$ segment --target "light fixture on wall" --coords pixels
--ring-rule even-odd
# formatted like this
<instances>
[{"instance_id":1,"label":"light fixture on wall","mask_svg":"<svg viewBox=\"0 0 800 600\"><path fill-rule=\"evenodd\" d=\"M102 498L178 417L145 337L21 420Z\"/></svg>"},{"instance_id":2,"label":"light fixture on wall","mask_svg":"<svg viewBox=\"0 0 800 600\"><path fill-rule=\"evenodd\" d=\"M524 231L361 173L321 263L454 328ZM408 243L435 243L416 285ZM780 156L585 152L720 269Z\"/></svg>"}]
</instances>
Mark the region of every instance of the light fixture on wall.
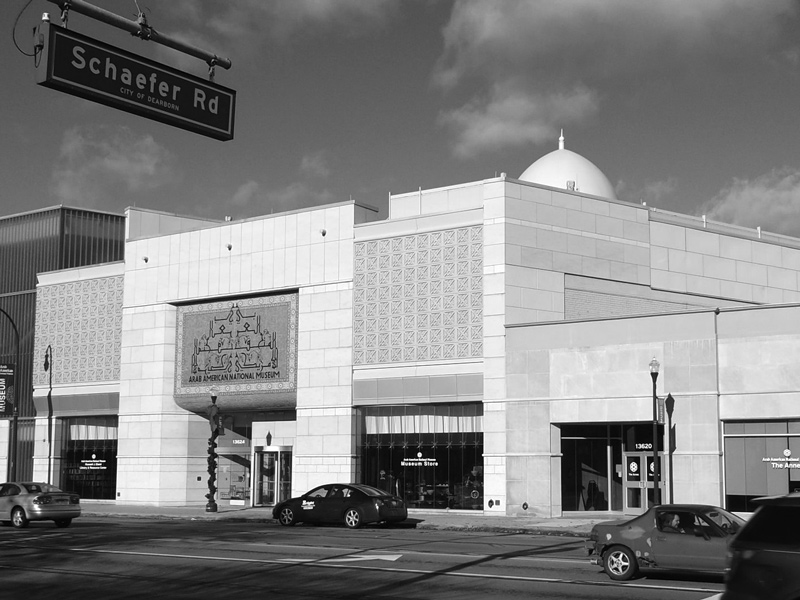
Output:
<instances>
[{"instance_id":1,"label":"light fixture on wall","mask_svg":"<svg viewBox=\"0 0 800 600\"><path fill-rule=\"evenodd\" d=\"M146 256L145 255L142 259L144 263L148 263L149 262L149 258Z\"/></svg>"},{"instance_id":2,"label":"light fixture on wall","mask_svg":"<svg viewBox=\"0 0 800 600\"><path fill-rule=\"evenodd\" d=\"M228 243L227 246L226 245L228 251L231 251L232 247L232 244Z\"/></svg>"}]
</instances>

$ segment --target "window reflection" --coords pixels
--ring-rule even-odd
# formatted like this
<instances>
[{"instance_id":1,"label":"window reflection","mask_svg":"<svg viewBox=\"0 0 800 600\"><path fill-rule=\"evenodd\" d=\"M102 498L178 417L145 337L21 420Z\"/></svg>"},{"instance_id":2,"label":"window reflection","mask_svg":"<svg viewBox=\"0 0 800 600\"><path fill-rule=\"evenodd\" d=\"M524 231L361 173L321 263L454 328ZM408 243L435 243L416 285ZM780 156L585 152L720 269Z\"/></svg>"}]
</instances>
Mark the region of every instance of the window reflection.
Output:
<instances>
[{"instance_id":1,"label":"window reflection","mask_svg":"<svg viewBox=\"0 0 800 600\"><path fill-rule=\"evenodd\" d=\"M359 423L361 430L359 450L363 482L401 496L410 508L483 510L483 412L481 403L464 404L451 404L375 407L366 407L359 410Z\"/></svg>"}]
</instances>

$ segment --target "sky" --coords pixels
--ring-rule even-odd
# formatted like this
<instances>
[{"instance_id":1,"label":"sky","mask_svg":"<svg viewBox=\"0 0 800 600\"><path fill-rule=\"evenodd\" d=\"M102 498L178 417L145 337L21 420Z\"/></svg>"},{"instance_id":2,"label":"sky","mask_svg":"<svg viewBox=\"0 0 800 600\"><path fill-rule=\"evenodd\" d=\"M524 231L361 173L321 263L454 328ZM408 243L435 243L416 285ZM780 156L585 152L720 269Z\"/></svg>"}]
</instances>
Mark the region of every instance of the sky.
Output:
<instances>
[{"instance_id":1,"label":"sky","mask_svg":"<svg viewBox=\"0 0 800 600\"><path fill-rule=\"evenodd\" d=\"M588 158L606 174L622 200L800 238L800 4L795 0L411 0L99 0L89 2L133 21L140 7L156 30L232 60L231 70L216 69L216 83L237 91L235 139L219 141L36 85L31 32L46 11L60 25L60 8L46 0L5 0L0 22L0 216L61 204L121 213L129 205L191 216L238 219L350 200L377 207L385 217L389 195L477 181L505 173L515 179L535 160L556 149L563 128L567 148ZM206 79L208 68L204 62L71 11L69 29Z\"/></svg>"}]
</instances>

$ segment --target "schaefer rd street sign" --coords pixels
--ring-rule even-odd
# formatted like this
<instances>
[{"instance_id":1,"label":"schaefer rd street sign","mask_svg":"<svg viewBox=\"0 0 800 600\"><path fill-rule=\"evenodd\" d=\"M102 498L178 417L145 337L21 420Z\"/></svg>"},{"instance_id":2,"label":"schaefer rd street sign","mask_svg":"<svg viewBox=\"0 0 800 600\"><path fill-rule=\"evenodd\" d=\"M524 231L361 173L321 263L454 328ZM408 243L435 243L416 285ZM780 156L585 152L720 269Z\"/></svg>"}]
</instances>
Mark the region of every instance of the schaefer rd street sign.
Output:
<instances>
[{"instance_id":1,"label":"schaefer rd street sign","mask_svg":"<svg viewBox=\"0 0 800 600\"><path fill-rule=\"evenodd\" d=\"M43 44L41 60L37 66L37 83L61 91L220 140L233 139L235 103L235 91L117 48L44 21L40 26L38 44Z\"/></svg>"}]
</instances>

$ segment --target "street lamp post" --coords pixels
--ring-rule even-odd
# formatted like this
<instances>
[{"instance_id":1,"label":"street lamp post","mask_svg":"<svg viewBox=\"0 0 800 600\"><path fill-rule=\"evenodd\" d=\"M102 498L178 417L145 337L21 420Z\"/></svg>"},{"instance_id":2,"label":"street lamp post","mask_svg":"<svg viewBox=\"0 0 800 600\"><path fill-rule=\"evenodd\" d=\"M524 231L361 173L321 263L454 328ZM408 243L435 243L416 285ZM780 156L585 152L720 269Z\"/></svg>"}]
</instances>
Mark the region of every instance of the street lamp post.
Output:
<instances>
[{"instance_id":1,"label":"street lamp post","mask_svg":"<svg viewBox=\"0 0 800 600\"><path fill-rule=\"evenodd\" d=\"M217 488L215 484L216 482L217 461L218 455L216 452L216 440L219 435L220 424L221 420L219 412L219 408L216 404L218 391L215 386L210 389L211 402L207 410L211 432L211 435L208 441L208 493L205 495L208 501L205 508L206 512L218 512L218 507L215 500Z\"/></svg>"},{"instance_id":2,"label":"street lamp post","mask_svg":"<svg viewBox=\"0 0 800 600\"><path fill-rule=\"evenodd\" d=\"M653 455L653 503L656 505L660 504L660 467L658 453L658 400L656 392L656 386L660 364L654 356L649 364L653 387L652 439Z\"/></svg>"},{"instance_id":3,"label":"street lamp post","mask_svg":"<svg viewBox=\"0 0 800 600\"><path fill-rule=\"evenodd\" d=\"M48 344L45 352L44 365L44 370L49 373L49 386L47 398L48 404L48 416L47 420L48 436L48 466L47 481L52 484L52 460L53 456L52 435L52 429L53 407L52 400L53 378L54 363L52 346Z\"/></svg>"},{"instance_id":4,"label":"street lamp post","mask_svg":"<svg viewBox=\"0 0 800 600\"><path fill-rule=\"evenodd\" d=\"M19 376L19 372L15 370L21 369L21 361L20 338L19 330L11 316L4 310L0 307L0 313L6 316L12 327L16 337L16 360L14 378L14 393L13 400L11 429L9 439L9 458L7 470L7 477L8 481L16 481L17 443L18 434Z\"/></svg>"}]
</instances>

